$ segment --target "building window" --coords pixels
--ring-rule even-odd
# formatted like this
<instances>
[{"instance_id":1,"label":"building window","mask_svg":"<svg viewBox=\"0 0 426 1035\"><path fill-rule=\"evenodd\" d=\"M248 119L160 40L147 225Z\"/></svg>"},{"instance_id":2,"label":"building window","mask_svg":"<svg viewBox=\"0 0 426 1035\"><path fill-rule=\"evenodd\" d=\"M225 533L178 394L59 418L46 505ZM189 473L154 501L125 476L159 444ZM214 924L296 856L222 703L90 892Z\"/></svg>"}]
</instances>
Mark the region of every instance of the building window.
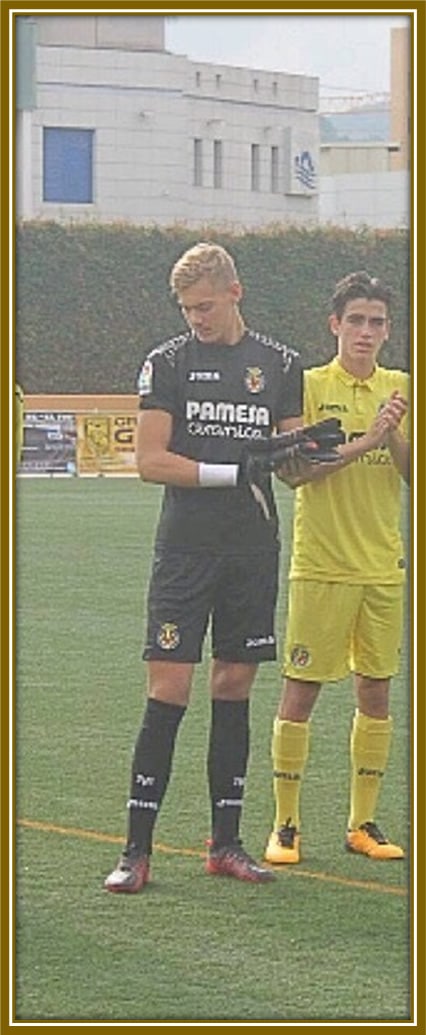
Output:
<instances>
[{"instance_id":1,"label":"building window","mask_svg":"<svg viewBox=\"0 0 426 1035\"><path fill-rule=\"evenodd\" d=\"M196 86L199 87L201 86L201 75L200 71L196 71L195 76L195 78Z\"/></svg>"},{"instance_id":2,"label":"building window","mask_svg":"<svg viewBox=\"0 0 426 1035\"><path fill-rule=\"evenodd\" d=\"M214 188L219 189L223 187L223 146L221 140L215 139L213 142L213 184Z\"/></svg>"},{"instance_id":3,"label":"building window","mask_svg":"<svg viewBox=\"0 0 426 1035\"><path fill-rule=\"evenodd\" d=\"M221 78L222 78L220 74L216 74L215 79L216 85L216 89L220 89L221 85Z\"/></svg>"},{"instance_id":4,"label":"building window","mask_svg":"<svg viewBox=\"0 0 426 1035\"><path fill-rule=\"evenodd\" d=\"M260 146L257 144L251 144L251 191L257 191L260 189Z\"/></svg>"},{"instance_id":5,"label":"building window","mask_svg":"<svg viewBox=\"0 0 426 1035\"><path fill-rule=\"evenodd\" d=\"M272 193L277 193L279 190L279 150L278 146L272 146L270 152L270 184Z\"/></svg>"},{"instance_id":6,"label":"building window","mask_svg":"<svg viewBox=\"0 0 426 1035\"><path fill-rule=\"evenodd\" d=\"M259 85L259 80L256 78L254 78L253 81L253 88L255 93L259 92L258 91Z\"/></svg>"},{"instance_id":7,"label":"building window","mask_svg":"<svg viewBox=\"0 0 426 1035\"><path fill-rule=\"evenodd\" d=\"M193 142L194 146L193 151L193 186L202 186L203 182L203 141L199 138L195 138Z\"/></svg>"},{"instance_id":8,"label":"building window","mask_svg":"<svg viewBox=\"0 0 426 1035\"><path fill-rule=\"evenodd\" d=\"M85 129L55 128L43 128L43 201L67 204L93 204L93 153L94 131Z\"/></svg>"},{"instance_id":9,"label":"building window","mask_svg":"<svg viewBox=\"0 0 426 1035\"><path fill-rule=\"evenodd\" d=\"M274 80L272 84L272 89L273 95L275 98L278 94L278 82Z\"/></svg>"}]
</instances>

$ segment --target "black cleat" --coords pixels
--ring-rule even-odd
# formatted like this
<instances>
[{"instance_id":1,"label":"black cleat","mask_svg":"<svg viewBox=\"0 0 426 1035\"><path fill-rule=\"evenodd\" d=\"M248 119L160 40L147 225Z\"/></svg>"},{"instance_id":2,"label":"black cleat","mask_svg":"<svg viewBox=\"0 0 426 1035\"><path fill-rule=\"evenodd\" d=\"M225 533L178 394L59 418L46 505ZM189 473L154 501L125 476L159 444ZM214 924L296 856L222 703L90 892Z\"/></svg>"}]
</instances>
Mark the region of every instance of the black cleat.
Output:
<instances>
[{"instance_id":1,"label":"black cleat","mask_svg":"<svg viewBox=\"0 0 426 1035\"><path fill-rule=\"evenodd\" d=\"M231 876L243 881L262 883L271 881L275 879L275 875L270 869L262 867L255 862L246 852L238 840L230 845L217 848L211 846L206 863L206 872L213 875Z\"/></svg>"}]
</instances>

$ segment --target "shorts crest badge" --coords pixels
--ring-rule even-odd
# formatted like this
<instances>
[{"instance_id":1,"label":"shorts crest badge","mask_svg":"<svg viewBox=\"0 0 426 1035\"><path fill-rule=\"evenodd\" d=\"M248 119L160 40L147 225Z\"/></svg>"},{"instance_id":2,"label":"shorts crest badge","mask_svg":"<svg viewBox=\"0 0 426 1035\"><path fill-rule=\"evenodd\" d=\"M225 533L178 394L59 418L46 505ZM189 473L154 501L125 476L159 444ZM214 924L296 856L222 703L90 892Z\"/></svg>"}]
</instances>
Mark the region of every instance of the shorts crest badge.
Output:
<instances>
[{"instance_id":1,"label":"shorts crest badge","mask_svg":"<svg viewBox=\"0 0 426 1035\"><path fill-rule=\"evenodd\" d=\"M173 623L163 623L161 626L157 635L157 643L162 649L167 651L176 649L180 642L180 634L177 625Z\"/></svg>"},{"instance_id":2,"label":"shorts crest badge","mask_svg":"<svg viewBox=\"0 0 426 1035\"><path fill-rule=\"evenodd\" d=\"M304 646L296 644L292 649L290 655L291 661L294 667L300 668L304 668L308 667L311 663L311 655L308 649Z\"/></svg>"},{"instance_id":3,"label":"shorts crest badge","mask_svg":"<svg viewBox=\"0 0 426 1035\"><path fill-rule=\"evenodd\" d=\"M252 394L257 394L264 390L265 384L265 377L260 367L247 367L244 380L247 390Z\"/></svg>"}]
</instances>

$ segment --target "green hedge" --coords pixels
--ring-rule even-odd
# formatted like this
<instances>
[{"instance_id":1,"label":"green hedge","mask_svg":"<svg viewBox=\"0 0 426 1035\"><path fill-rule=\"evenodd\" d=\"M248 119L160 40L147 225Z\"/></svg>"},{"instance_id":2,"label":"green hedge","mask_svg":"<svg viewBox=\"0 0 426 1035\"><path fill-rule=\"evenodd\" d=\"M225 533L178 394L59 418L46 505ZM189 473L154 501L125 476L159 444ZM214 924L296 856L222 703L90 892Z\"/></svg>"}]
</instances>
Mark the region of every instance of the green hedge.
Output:
<instances>
[{"instance_id":1,"label":"green hedge","mask_svg":"<svg viewBox=\"0 0 426 1035\"><path fill-rule=\"evenodd\" d=\"M329 359L334 352L334 343L327 327L328 306L335 282L351 270L365 269L385 280L393 290L392 335L381 360L388 366L409 367L409 284L410 262L409 238L406 231L347 230L334 227L308 229L278 226L262 231L239 234L201 226L197 231L178 226L168 229L137 227L118 224L62 225L51 222L26 222L17 227L16 242L16 375L26 393L134 393L135 379L143 356L156 343L180 331L185 325L167 286L170 269L180 253L199 240L216 240L232 251L244 288L242 309L247 323L300 349L308 366Z\"/></svg>"}]
</instances>

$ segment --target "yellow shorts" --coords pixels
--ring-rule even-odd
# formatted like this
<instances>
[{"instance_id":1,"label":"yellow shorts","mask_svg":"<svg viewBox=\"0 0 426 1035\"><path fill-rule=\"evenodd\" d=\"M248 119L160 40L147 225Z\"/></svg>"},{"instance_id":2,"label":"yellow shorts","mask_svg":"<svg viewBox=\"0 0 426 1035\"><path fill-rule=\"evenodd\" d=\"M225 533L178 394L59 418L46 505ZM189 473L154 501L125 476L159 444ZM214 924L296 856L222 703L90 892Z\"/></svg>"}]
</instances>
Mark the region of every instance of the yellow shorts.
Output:
<instances>
[{"instance_id":1,"label":"yellow shorts","mask_svg":"<svg viewBox=\"0 0 426 1035\"><path fill-rule=\"evenodd\" d=\"M291 580L289 587L288 615L284 651L283 674L291 678L319 682L340 680L352 672L383 680L398 671L403 619L403 585L354 585L343 583L327 583L303 580Z\"/></svg>"}]
</instances>

